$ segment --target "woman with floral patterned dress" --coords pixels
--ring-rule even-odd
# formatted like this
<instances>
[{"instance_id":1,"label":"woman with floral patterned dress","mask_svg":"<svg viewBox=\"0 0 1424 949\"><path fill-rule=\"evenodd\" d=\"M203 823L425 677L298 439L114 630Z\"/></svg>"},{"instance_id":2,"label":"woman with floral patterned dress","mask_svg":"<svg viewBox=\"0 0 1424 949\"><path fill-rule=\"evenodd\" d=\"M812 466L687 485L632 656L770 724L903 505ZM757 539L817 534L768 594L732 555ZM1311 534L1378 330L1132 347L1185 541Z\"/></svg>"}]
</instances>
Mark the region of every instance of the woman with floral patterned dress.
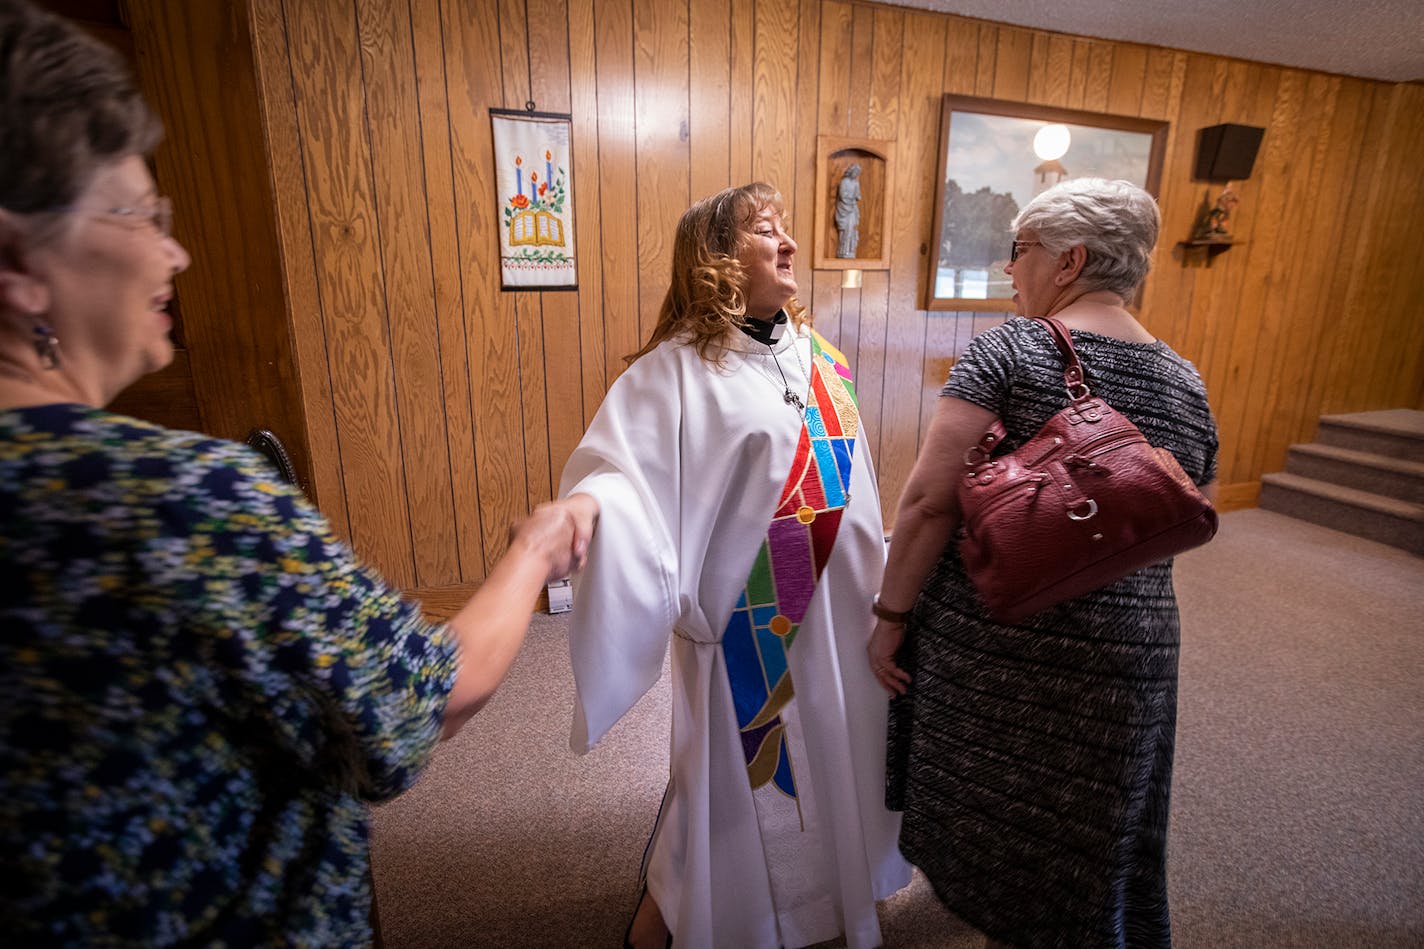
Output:
<instances>
[{"instance_id":1,"label":"woman with floral patterned dress","mask_svg":"<svg viewBox=\"0 0 1424 949\"><path fill-rule=\"evenodd\" d=\"M257 455L241 445L114 415L103 408L121 389L172 360L166 304L190 256L169 234L170 205L156 193L144 160L160 129L112 51L22 0L0 0L0 471L0 853L0 929L10 945L362 945L371 941L366 805L409 787L442 735L449 736L490 697L519 649L539 587L580 560L568 512L546 505L521 526L487 582L447 626L432 626L332 533L325 519Z\"/></svg>"}]
</instances>

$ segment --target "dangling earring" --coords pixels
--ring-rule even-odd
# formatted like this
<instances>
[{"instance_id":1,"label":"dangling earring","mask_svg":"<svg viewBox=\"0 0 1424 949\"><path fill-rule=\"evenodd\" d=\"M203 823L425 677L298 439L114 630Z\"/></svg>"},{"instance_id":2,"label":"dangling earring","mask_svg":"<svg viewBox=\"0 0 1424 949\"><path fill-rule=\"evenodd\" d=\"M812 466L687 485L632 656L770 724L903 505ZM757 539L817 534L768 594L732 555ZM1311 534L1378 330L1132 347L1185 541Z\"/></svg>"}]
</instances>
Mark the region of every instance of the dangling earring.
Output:
<instances>
[{"instance_id":1,"label":"dangling earring","mask_svg":"<svg viewBox=\"0 0 1424 949\"><path fill-rule=\"evenodd\" d=\"M44 370L55 370L59 364L59 341L55 335L53 328L45 325L37 325L32 328L34 335L33 345Z\"/></svg>"}]
</instances>

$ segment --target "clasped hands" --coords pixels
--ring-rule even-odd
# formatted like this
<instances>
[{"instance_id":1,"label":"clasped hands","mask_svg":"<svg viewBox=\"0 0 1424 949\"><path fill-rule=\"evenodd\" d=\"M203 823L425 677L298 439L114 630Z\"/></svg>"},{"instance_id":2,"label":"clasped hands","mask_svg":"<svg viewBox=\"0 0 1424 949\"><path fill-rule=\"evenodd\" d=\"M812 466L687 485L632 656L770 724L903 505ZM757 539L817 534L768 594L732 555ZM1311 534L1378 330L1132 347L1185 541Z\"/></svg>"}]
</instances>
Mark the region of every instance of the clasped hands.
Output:
<instances>
[{"instance_id":1,"label":"clasped hands","mask_svg":"<svg viewBox=\"0 0 1424 949\"><path fill-rule=\"evenodd\" d=\"M510 528L510 547L521 546L546 560L549 570L546 582L563 579L583 568L598 517L599 511L598 501L588 494L574 494L567 498L538 505L529 515Z\"/></svg>"},{"instance_id":2,"label":"clasped hands","mask_svg":"<svg viewBox=\"0 0 1424 949\"><path fill-rule=\"evenodd\" d=\"M548 581L562 579L583 568L599 514L598 501L589 494L576 493L562 500L539 504L527 518L511 527L511 545L525 544L546 558L549 568ZM912 677L896 663L896 656L903 642L905 629L903 623L878 618L867 647L868 656L873 673L882 686L893 694L904 694Z\"/></svg>"}]
</instances>

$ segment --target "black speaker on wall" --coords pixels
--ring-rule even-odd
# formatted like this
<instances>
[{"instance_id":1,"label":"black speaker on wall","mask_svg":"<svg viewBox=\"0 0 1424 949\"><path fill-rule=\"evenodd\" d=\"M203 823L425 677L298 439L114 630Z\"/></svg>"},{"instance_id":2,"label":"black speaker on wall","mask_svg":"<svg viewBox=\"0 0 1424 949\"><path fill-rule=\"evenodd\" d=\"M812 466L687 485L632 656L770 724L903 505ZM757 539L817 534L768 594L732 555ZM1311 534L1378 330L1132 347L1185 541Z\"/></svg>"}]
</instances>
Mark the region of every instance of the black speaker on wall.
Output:
<instances>
[{"instance_id":1,"label":"black speaker on wall","mask_svg":"<svg viewBox=\"0 0 1424 949\"><path fill-rule=\"evenodd\" d=\"M1265 128L1234 124L1221 124L1202 129L1199 138L1196 166L1194 176L1198 180L1220 181L1243 180L1250 176Z\"/></svg>"}]
</instances>

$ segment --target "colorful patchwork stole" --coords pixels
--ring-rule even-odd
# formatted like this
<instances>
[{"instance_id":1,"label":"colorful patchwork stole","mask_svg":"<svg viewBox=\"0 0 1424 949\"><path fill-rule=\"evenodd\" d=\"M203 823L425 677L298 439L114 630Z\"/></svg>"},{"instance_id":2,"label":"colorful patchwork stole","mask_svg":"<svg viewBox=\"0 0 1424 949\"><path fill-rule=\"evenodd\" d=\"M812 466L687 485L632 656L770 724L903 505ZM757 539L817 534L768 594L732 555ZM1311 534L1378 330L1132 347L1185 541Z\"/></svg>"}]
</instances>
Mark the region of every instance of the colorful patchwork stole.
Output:
<instances>
[{"instance_id":1,"label":"colorful patchwork stole","mask_svg":"<svg viewBox=\"0 0 1424 949\"><path fill-rule=\"evenodd\" d=\"M740 599L721 638L752 789L771 783L788 796L796 799L796 787L780 712L795 696L786 658L832 550L850 494L851 468L858 426L857 402L851 373L845 357L813 330L810 390L795 458L777 507Z\"/></svg>"}]
</instances>

